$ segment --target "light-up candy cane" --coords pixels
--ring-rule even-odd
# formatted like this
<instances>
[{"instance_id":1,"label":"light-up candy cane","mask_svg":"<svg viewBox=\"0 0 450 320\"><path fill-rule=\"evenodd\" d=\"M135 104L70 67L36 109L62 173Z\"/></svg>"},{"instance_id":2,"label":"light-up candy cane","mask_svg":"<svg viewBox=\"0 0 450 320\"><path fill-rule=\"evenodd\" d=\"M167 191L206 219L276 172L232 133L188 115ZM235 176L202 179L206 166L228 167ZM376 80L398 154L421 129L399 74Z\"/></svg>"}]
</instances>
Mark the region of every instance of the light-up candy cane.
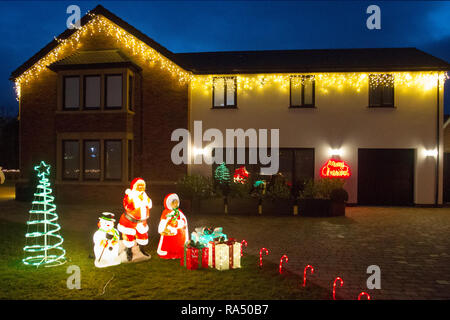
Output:
<instances>
[{"instance_id":1,"label":"light-up candy cane","mask_svg":"<svg viewBox=\"0 0 450 320\"><path fill-rule=\"evenodd\" d=\"M282 274L282 269L283 261L284 259L286 263L288 262L288 258L287 255L283 255L280 260L279 269L279 273Z\"/></svg>"},{"instance_id":2,"label":"light-up candy cane","mask_svg":"<svg viewBox=\"0 0 450 320\"><path fill-rule=\"evenodd\" d=\"M309 265L307 265L304 269L303 285L303 287L306 287L306 278L307 270L309 269L311 270L311 274L315 273L314 272L314 270L313 266Z\"/></svg>"},{"instance_id":3,"label":"light-up candy cane","mask_svg":"<svg viewBox=\"0 0 450 320\"><path fill-rule=\"evenodd\" d=\"M334 280L333 285L333 300L336 300L336 295L335 297L336 289L336 284L339 279L340 282L340 286L341 288L344 284L343 278L342 280L340 277L338 277Z\"/></svg>"},{"instance_id":4,"label":"light-up candy cane","mask_svg":"<svg viewBox=\"0 0 450 320\"><path fill-rule=\"evenodd\" d=\"M369 294L365 292L361 292L358 296L358 300L362 300L360 299L364 296L366 296L366 300L371 300L371 298Z\"/></svg>"},{"instance_id":5,"label":"light-up candy cane","mask_svg":"<svg viewBox=\"0 0 450 320\"><path fill-rule=\"evenodd\" d=\"M269 253L269 252L266 248L262 248L260 251L260 258L259 267L262 268L262 256L263 250L267 256Z\"/></svg>"},{"instance_id":6,"label":"light-up candy cane","mask_svg":"<svg viewBox=\"0 0 450 320\"><path fill-rule=\"evenodd\" d=\"M241 258L243 255L243 246L245 245L246 248L247 246L247 241L246 240L242 240L241 243Z\"/></svg>"}]
</instances>

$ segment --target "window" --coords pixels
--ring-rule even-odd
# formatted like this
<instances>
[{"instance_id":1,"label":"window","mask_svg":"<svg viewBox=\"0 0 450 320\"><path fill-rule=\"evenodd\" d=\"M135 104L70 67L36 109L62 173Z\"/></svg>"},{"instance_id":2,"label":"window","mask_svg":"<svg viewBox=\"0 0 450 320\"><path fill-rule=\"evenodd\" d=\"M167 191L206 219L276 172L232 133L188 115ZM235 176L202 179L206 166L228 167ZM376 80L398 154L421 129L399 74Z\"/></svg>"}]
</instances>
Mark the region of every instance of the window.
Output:
<instances>
[{"instance_id":1,"label":"window","mask_svg":"<svg viewBox=\"0 0 450 320\"><path fill-rule=\"evenodd\" d=\"M64 84L63 87L63 108L67 110L72 110L79 109L80 105L80 76L68 76L63 79Z\"/></svg>"},{"instance_id":2,"label":"window","mask_svg":"<svg viewBox=\"0 0 450 320\"><path fill-rule=\"evenodd\" d=\"M234 108L238 105L236 103L237 95L237 82L236 77L214 77L213 80L213 108Z\"/></svg>"},{"instance_id":3,"label":"window","mask_svg":"<svg viewBox=\"0 0 450 320\"><path fill-rule=\"evenodd\" d=\"M129 75L128 80L128 108L131 112L132 111L134 106L133 105L134 101L133 101L134 83L134 77L131 75Z\"/></svg>"},{"instance_id":4,"label":"window","mask_svg":"<svg viewBox=\"0 0 450 320\"><path fill-rule=\"evenodd\" d=\"M101 78L98 74L93 76L84 76L84 109L99 109L101 103L100 99L101 85Z\"/></svg>"},{"instance_id":5,"label":"window","mask_svg":"<svg viewBox=\"0 0 450 320\"><path fill-rule=\"evenodd\" d=\"M392 74L373 74L369 76L369 107L394 107L394 78Z\"/></svg>"},{"instance_id":6,"label":"window","mask_svg":"<svg viewBox=\"0 0 450 320\"><path fill-rule=\"evenodd\" d=\"M83 165L84 169L84 180L99 180L101 171L100 166L100 141L96 140L84 140L84 161Z\"/></svg>"},{"instance_id":7,"label":"window","mask_svg":"<svg viewBox=\"0 0 450 320\"><path fill-rule=\"evenodd\" d=\"M106 75L105 79L106 83L105 88L106 99L105 100L105 108L116 109L122 108L122 75Z\"/></svg>"},{"instance_id":8,"label":"window","mask_svg":"<svg viewBox=\"0 0 450 320\"><path fill-rule=\"evenodd\" d=\"M315 81L314 76L290 76L290 107L315 107Z\"/></svg>"},{"instance_id":9,"label":"window","mask_svg":"<svg viewBox=\"0 0 450 320\"><path fill-rule=\"evenodd\" d=\"M122 144L121 140L105 140L105 180L120 180L122 177Z\"/></svg>"},{"instance_id":10,"label":"window","mask_svg":"<svg viewBox=\"0 0 450 320\"><path fill-rule=\"evenodd\" d=\"M80 171L80 158L79 141L75 140L63 140L63 172L62 177L66 180L78 180Z\"/></svg>"}]
</instances>

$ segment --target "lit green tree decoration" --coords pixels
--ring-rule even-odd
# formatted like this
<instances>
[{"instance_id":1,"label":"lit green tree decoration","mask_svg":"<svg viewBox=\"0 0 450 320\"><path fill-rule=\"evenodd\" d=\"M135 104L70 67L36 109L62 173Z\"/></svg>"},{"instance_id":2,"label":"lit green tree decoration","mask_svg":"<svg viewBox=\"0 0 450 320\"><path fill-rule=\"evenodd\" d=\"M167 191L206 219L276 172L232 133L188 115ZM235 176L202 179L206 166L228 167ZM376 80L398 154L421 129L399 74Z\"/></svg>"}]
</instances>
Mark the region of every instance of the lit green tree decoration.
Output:
<instances>
[{"instance_id":1,"label":"lit green tree decoration","mask_svg":"<svg viewBox=\"0 0 450 320\"><path fill-rule=\"evenodd\" d=\"M56 211L56 207L53 196L51 196L52 191L48 177L50 174L50 166L43 161L39 165L34 167L34 170L38 172L37 175L40 179L38 183L37 190L34 194L34 198L32 204L32 208L29 212L30 216L27 223L26 244L23 249L25 253L26 257L22 260L24 264L29 265L38 266L42 265L49 266L53 266L65 263L65 251L62 245L64 240L59 233L61 226L57 223L58 217Z\"/></svg>"},{"instance_id":2,"label":"lit green tree decoration","mask_svg":"<svg viewBox=\"0 0 450 320\"><path fill-rule=\"evenodd\" d=\"M230 183L231 181L231 177L229 169L226 166L223 162L216 168L214 176L216 181L220 184L222 185L225 184L225 185Z\"/></svg>"}]
</instances>

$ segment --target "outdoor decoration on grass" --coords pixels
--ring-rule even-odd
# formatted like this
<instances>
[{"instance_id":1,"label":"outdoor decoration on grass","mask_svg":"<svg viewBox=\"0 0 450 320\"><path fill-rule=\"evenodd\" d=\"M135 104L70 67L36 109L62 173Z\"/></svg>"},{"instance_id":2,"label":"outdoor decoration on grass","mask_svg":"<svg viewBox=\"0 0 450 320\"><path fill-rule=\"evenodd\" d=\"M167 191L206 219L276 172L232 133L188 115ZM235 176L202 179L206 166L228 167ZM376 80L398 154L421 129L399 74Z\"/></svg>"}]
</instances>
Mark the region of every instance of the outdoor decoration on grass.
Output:
<instances>
[{"instance_id":1,"label":"outdoor decoration on grass","mask_svg":"<svg viewBox=\"0 0 450 320\"><path fill-rule=\"evenodd\" d=\"M340 283L340 287L343 287L344 283L343 279L342 279L339 277L338 277L334 280L333 285L333 300L336 300L336 286L338 280Z\"/></svg>"},{"instance_id":2,"label":"outdoor decoration on grass","mask_svg":"<svg viewBox=\"0 0 450 320\"><path fill-rule=\"evenodd\" d=\"M308 265L304 268L303 283L303 287L306 287L306 278L307 270L310 269L311 271L311 276L314 272L314 270L313 266L309 265Z\"/></svg>"},{"instance_id":3,"label":"outdoor decoration on grass","mask_svg":"<svg viewBox=\"0 0 450 320\"><path fill-rule=\"evenodd\" d=\"M328 178L349 178L351 175L351 171L349 165L347 164L343 161L342 160L330 159L321 167L320 172L321 177L323 178L327 177Z\"/></svg>"},{"instance_id":4,"label":"outdoor decoration on grass","mask_svg":"<svg viewBox=\"0 0 450 320\"><path fill-rule=\"evenodd\" d=\"M119 244L120 237L119 233L114 227L115 220L114 213L104 212L99 219L98 225L99 229L95 232L93 237L94 245L95 262L95 266L99 268L107 267L117 265L121 263L121 260L119 254L120 242Z\"/></svg>"},{"instance_id":5,"label":"outdoor decoration on grass","mask_svg":"<svg viewBox=\"0 0 450 320\"><path fill-rule=\"evenodd\" d=\"M283 261L287 263L288 263L288 259L287 255L283 255L280 260L279 269L279 273L282 274L283 272L283 267L282 269L283 263Z\"/></svg>"},{"instance_id":6,"label":"outdoor decoration on grass","mask_svg":"<svg viewBox=\"0 0 450 320\"><path fill-rule=\"evenodd\" d=\"M246 183L249 177L249 173L246 169L245 166L241 166L235 170L233 178L235 183L242 183L242 184Z\"/></svg>"},{"instance_id":7,"label":"outdoor decoration on grass","mask_svg":"<svg viewBox=\"0 0 450 320\"><path fill-rule=\"evenodd\" d=\"M361 292L358 296L358 300L363 300L361 299L364 295L366 298L366 300L371 300L371 298L369 294L365 292Z\"/></svg>"},{"instance_id":8,"label":"outdoor decoration on grass","mask_svg":"<svg viewBox=\"0 0 450 320\"><path fill-rule=\"evenodd\" d=\"M183 258L183 252L186 241L189 241L188 226L186 217L179 208L180 201L178 195L173 192L165 197L164 202L164 206L165 208L162 214L158 229L161 236L158 246L157 252L160 257L166 259L179 259Z\"/></svg>"},{"instance_id":9,"label":"outdoor decoration on grass","mask_svg":"<svg viewBox=\"0 0 450 320\"><path fill-rule=\"evenodd\" d=\"M227 235L223 233L223 228L221 227L217 227L213 229L212 227L206 228L208 227L202 227L198 228L195 228L195 231L191 233L191 240L198 242L206 247L210 241L213 241L217 239L222 238L226 241L228 239Z\"/></svg>"},{"instance_id":10,"label":"outdoor decoration on grass","mask_svg":"<svg viewBox=\"0 0 450 320\"><path fill-rule=\"evenodd\" d=\"M208 260L209 267L214 268L218 270L226 270L240 268L241 266L241 243L237 242L235 239L231 238L227 240L221 237L221 239L209 242L208 244L209 254L209 262Z\"/></svg>"},{"instance_id":11,"label":"outdoor decoration on grass","mask_svg":"<svg viewBox=\"0 0 450 320\"><path fill-rule=\"evenodd\" d=\"M123 205L125 210L120 219L118 226L118 230L122 233L123 243L126 248L126 259L128 262L135 261L135 262L150 259L150 255L142 247L148 244L148 226L147 221L149 218L149 212L152 207L152 202L145 192L146 186L145 181L141 178L135 178L131 183L130 189L127 189L123 200ZM132 249L137 243L139 246L139 250L132 251Z\"/></svg>"},{"instance_id":12,"label":"outdoor decoration on grass","mask_svg":"<svg viewBox=\"0 0 450 320\"><path fill-rule=\"evenodd\" d=\"M38 266L42 265L49 266L54 266L62 264L66 262L65 257L66 250L61 246L64 240L59 233L61 228L58 222L58 216L56 212L56 207L53 196L51 196L52 191L48 177L50 173L51 166L42 161L39 165L34 167L39 179L37 190L34 194L34 198L32 204L32 209L29 211L30 215L27 223L26 244L23 249L27 256L22 260L24 264L29 265Z\"/></svg>"},{"instance_id":13,"label":"outdoor decoration on grass","mask_svg":"<svg viewBox=\"0 0 450 320\"><path fill-rule=\"evenodd\" d=\"M243 255L243 246L245 245L246 248L247 246L248 245L246 240L242 240L241 243L241 258Z\"/></svg>"},{"instance_id":14,"label":"outdoor decoration on grass","mask_svg":"<svg viewBox=\"0 0 450 320\"><path fill-rule=\"evenodd\" d=\"M187 269L191 270L195 270L199 268L208 268L209 264L209 248L200 243L192 240L185 243L184 248L184 252L183 256L180 260L180 266L186 266Z\"/></svg>"},{"instance_id":15,"label":"outdoor decoration on grass","mask_svg":"<svg viewBox=\"0 0 450 320\"><path fill-rule=\"evenodd\" d=\"M263 265L262 260L262 254L264 251L267 256L269 253L268 249L264 248L261 248L260 251L259 256L260 254L259 262L259 266L261 269Z\"/></svg>"}]
</instances>

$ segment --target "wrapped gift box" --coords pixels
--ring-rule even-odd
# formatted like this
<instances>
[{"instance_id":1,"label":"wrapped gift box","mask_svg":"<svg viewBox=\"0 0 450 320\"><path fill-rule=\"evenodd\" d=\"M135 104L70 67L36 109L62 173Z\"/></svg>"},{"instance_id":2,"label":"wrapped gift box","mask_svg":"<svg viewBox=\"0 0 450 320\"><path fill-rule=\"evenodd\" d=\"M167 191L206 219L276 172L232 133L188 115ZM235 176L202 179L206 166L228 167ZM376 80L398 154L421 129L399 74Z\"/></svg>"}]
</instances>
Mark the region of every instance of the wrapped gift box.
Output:
<instances>
[{"instance_id":1,"label":"wrapped gift box","mask_svg":"<svg viewBox=\"0 0 450 320\"><path fill-rule=\"evenodd\" d=\"M184 247L184 251L183 258L180 259L180 266L186 266L187 269L191 270L195 270L199 268L208 268L208 254L209 256L208 248L198 243L187 242Z\"/></svg>"},{"instance_id":2,"label":"wrapped gift box","mask_svg":"<svg viewBox=\"0 0 450 320\"><path fill-rule=\"evenodd\" d=\"M222 240L217 241L210 241L208 244L209 255L208 260L208 265L212 268L219 270L226 270L240 268L241 266L241 243L237 242L232 238L226 241Z\"/></svg>"},{"instance_id":3,"label":"wrapped gift box","mask_svg":"<svg viewBox=\"0 0 450 320\"><path fill-rule=\"evenodd\" d=\"M227 235L223 233L223 228L221 227L217 227L213 229L211 228L201 227L199 228L195 228L195 231L191 233L191 240L198 242L205 246L207 246L210 241L213 241L220 238L227 240Z\"/></svg>"}]
</instances>

